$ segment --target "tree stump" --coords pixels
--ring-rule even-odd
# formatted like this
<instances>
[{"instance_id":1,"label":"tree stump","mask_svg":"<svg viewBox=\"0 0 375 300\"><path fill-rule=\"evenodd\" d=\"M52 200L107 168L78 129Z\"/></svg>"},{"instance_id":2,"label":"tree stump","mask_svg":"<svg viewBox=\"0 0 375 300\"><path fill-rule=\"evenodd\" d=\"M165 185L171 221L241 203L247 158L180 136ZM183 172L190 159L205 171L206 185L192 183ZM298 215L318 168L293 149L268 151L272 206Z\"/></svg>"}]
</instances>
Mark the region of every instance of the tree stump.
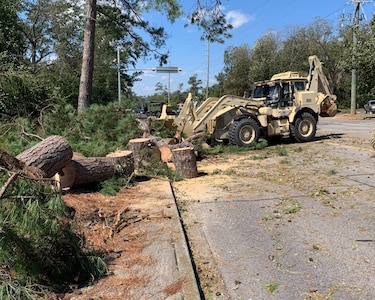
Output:
<instances>
[{"instance_id":1,"label":"tree stump","mask_svg":"<svg viewBox=\"0 0 375 300\"><path fill-rule=\"evenodd\" d=\"M50 136L39 143L17 155L16 158L24 163L28 166L33 166L39 169L44 173L43 177L48 178L52 177L58 172L64 168L70 161L73 155L73 152L71 147L65 139L60 136Z\"/></svg>"},{"instance_id":2,"label":"tree stump","mask_svg":"<svg viewBox=\"0 0 375 300\"><path fill-rule=\"evenodd\" d=\"M183 178L193 178L198 176L198 172L197 169L195 152L193 147L187 147L185 148L177 148L172 150L173 157L173 161L176 169L177 174L178 174Z\"/></svg>"},{"instance_id":3,"label":"tree stump","mask_svg":"<svg viewBox=\"0 0 375 300\"><path fill-rule=\"evenodd\" d=\"M132 151L134 160L134 168L138 170L141 165L141 163L144 158L146 153L145 150L148 146L150 142L150 138L138 138L136 139L131 139L129 142L128 146L130 151Z\"/></svg>"}]
</instances>

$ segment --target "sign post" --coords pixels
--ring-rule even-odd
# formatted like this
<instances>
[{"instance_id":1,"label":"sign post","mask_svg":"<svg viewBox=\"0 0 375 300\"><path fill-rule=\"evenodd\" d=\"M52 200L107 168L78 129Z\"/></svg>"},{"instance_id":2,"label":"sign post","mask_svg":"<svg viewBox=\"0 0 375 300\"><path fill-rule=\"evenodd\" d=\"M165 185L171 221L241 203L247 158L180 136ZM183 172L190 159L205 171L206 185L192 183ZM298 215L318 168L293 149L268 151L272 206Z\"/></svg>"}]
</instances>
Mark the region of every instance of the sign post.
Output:
<instances>
[{"instance_id":1,"label":"sign post","mask_svg":"<svg viewBox=\"0 0 375 300\"><path fill-rule=\"evenodd\" d=\"M182 71L182 69L177 67L165 66L167 67L156 67L155 69L157 73L168 73L168 106L170 106L170 74L173 73L177 73Z\"/></svg>"}]
</instances>

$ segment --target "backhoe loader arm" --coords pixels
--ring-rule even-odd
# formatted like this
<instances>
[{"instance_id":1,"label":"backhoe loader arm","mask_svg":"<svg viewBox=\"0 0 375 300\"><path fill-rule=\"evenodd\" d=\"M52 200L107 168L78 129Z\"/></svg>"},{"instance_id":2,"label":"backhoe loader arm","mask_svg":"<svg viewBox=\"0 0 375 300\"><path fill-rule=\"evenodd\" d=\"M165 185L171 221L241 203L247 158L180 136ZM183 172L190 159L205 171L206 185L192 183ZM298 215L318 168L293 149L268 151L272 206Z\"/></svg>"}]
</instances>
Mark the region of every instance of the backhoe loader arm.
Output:
<instances>
[{"instance_id":1,"label":"backhoe loader arm","mask_svg":"<svg viewBox=\"0 0 375 300\"><path fill-rule=\"evenodd\" d=\"M316 92L319 96L317 98L317 104L321 106L321 116L328 116L333 117L337 112L337 106L335 102L337 98L336 95L333 95L330 88L327 78L324 73L322 69L322 64L316 55L314 55L309 57L309 62L310 66L307 85L306 90L308 91L312 91Z\"/></svg>"},{"instance_id":2,"label":"backhoe loader arm","mask_svg":"<svg viewBox=\"0 0 375 300\"><path fill-rule=\"evenodd\" d=\"M193 100L192 94L190 93L189 93L187 98L184 103L183 107L180 112L178 116L176 116L173 122L173 126L175 131L175 136L177 139L181 139L183 134L183 133L188 136L190 136L194 134L193 125L197 118L197 116L194 105Z\"/></svg>"},{"instance_id":3,"label":"backhoe loader arm","mask_svg":"<svg viewBox=\"0 0 375 300\"><path fill-rule=\"evenodd\" d=\"M310 66L308 79L307 90L315 91L324 93L324 94L333 96L336 100L336 96L332 94L329 85L327 78L324 73L322 69L322 64L315 54L314 56L310 56L309 59ZM320 89L321 86L323 90Z\"/></svg>"}]
</instances>

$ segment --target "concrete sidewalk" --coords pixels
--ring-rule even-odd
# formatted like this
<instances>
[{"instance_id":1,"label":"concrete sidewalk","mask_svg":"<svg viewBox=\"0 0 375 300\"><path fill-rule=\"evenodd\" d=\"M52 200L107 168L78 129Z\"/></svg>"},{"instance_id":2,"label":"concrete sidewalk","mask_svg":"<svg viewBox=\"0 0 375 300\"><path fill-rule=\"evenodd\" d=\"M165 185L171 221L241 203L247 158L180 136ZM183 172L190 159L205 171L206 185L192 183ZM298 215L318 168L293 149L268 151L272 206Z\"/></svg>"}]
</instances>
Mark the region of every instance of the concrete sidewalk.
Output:
<instances>
[{"instance_id":1,"label":"concrete sidewalk","mask_svg":"<svg viewBox=\"0 0 375 300\"><path fill-rule=\"evenodd\" d=\"M153 180L140 183L143 197L142 204L148 206L151 221L142 223L140 228L146 232L147 247L141 253L151 257L153 264L146 267L149 278L149 285L145 287L143 294L140 299L176 299L197 300L201 298L186 238L175 201L173 190L170 182L163 180Z\"/></svg>"},{"instance_id":2,"label":"concrete sidewalk","mask_svg":"<svg viewBox=\"0 0 375 300\"><path fill-rule=\"evenodd\" d=\"M108 252L105 259L108 267L108 276L104 277L88 286L74 289L59 299L68 300L85 300L89 299L106 300L150 300L178 300L182 299L191 300L198 300L202 298L195 273L184 231L175 201L173 190L169 181L161 179L153 179L141 182L129 188L124 188L114 197L86 194L77 196L82 203L91 203L87 209L91 216L99 209L117 218L108 219L108 223L96 224L96 228L89 228L93 235L89 239L103 240L105 244L103 246ZM119 231L116 224L124 224ZM109 229L113 236L108 238Z\"/></svg>"}]
</instances>

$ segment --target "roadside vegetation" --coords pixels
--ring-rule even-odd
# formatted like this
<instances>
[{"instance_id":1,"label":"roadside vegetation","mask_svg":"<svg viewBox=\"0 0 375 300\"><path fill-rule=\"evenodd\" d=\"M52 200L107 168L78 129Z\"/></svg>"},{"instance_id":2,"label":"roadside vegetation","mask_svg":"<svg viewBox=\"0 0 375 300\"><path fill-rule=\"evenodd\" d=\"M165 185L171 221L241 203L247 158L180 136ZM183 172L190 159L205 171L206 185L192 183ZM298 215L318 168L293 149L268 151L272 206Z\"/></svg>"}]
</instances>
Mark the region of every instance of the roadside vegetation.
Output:
<instances>
[{"instance_id":1,"label":"roadside vegetation","mask_svg":"<svg viewBox=\"0 0 375 300\"><path fill-rule=\"evenodd\" d=\"M63 291L67 283L91 281L106 274L106 265L102 259L100 253L94 253L82 247L82 238L73 231L68 222L71 211L65 205L60 196L52 189L50 184L45 184L25 178L18 177L15 181L7 190L6 196L1 199L0 222L0 230L1 234L0 243L0 299L35 299L52 287L59 292ZM5 177L2 173L0 177L0 184L3 185Z\"/></svg>"}]
</instances>

